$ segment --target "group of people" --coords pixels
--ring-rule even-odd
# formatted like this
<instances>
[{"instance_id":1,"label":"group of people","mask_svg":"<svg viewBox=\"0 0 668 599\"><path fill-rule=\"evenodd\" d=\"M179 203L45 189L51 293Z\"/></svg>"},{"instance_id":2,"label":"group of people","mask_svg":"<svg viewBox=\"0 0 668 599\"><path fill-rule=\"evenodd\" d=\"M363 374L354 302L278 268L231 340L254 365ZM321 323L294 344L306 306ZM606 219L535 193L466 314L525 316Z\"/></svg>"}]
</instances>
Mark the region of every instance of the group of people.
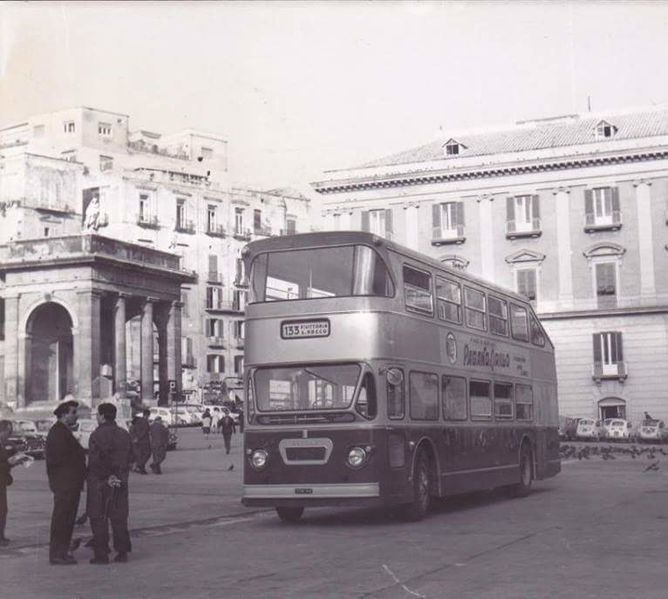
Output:
<instances>
[{"instance_id":1,"label":"group of people","mask_svg":"<svg viewBox=\"0 0 668 599\"><path fill-rule=\"evenodd\" d=\"M141 415L136 417L133 421L130 430L133 443L135 462L135 472L142 474L148 474L146 470L146 464L152 456L152 460L149 466L152 472L156 474L162 474L161 465L165 459L169 441L169 429L162 423L162 419L159 415L149 425L150 410L144 409Z\"/></svg>"},{"instance_id":2,"label":"group of people","mask_svg":"<svg viewBox=\"0 0 668 599\"><path fill-rule=\"evenodd\" d=\"M223 412L222 416L216 412L211 413L210 409L206 408L202 416L202 430L203 434L208 435L212 432L220 432L223 436L226 454L230 454L232 436L236 431L236 424L229 412ZM239 413L239 424L240 432L243 432L243 412Z\"/></svg>"}]
</instances>

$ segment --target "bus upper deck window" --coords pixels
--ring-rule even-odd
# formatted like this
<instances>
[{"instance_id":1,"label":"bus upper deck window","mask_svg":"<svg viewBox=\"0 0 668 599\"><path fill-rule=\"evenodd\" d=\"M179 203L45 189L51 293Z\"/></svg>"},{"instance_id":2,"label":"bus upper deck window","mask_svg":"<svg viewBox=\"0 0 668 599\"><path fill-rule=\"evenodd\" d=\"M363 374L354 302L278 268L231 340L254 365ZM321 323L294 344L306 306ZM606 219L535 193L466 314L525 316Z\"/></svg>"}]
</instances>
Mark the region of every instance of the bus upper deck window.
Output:
<instances>
[{"instance_id":1,"label":"bus upper deck window","mask_svg":"<svg viewBox=\"0 0 668 599\"><path fill-rule=\"evenodd\" d=\"M353 291L353 295L358 296L391 296L394 292L391 279L388 271L383 262L375 251L371 248L367 246L356 246L355 253Z\"/></svg>"},{"instance_id":2,"label":"bus upper deck window","mask_svg":"<svg viewBox=\"0 0 668 599\"><path fill-rule=\"evenodd\" d=\"M377 403L374 376L370 373L366 373L358 396L355 408L359 414L368 419L373 419L377 414Z\"/></svg>"}]
</instances>

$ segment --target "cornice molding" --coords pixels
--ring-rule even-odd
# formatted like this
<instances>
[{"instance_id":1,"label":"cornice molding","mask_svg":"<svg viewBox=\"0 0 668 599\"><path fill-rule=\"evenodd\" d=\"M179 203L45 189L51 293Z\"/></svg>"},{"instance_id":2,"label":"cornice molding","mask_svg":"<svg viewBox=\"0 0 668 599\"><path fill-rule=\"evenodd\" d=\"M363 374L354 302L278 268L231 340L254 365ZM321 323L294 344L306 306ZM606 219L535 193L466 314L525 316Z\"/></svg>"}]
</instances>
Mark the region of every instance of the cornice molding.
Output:
<instances>
[{"instance_id":1,"label":"cornice molding","mask_svg":"<svg viewBox=\"0 0 668 599\"><path fill-rule=\"evenodd\" d=\"M668 158L668 149L654 151L604 156L592 156L571 158L542 163L518 164L493 168L480 168L448 173L429 172L400 174L343 180L338 182L316 182L312 184L316 192L323 194L377 189L393 187L401 187L497 177L501 177L552 171L560 171L588 167L604 166L625 163L635 163Z\"/></svg>"}]
</instances>

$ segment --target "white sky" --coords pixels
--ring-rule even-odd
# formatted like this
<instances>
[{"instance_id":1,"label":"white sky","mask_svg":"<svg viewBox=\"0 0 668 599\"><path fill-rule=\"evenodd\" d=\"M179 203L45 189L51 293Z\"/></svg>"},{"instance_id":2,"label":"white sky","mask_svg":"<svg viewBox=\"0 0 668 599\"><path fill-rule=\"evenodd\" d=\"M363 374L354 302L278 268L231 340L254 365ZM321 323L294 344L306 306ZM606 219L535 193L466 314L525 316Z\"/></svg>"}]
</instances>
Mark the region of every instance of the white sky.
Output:
<instances>
[{"instance_id":1,"label":"white sky","mask_svg":"<svg viewBox=\"0 0 668 599\"><path fill-rule=\"evenodd\" d=\"M436 139L439 129L459 129L587 110L588 94L596 111L668 102L668 79L665 75L668 41L668 2L339 2L301 2L289 3L265 2L243 3L0 3L0 123L9 124L33 114L82 104L130 114L132 129L142 128L166 133L189 127L223 134L229 141L232 180L260 187L290 186L320 178L324 170L353 166Z\"/></svg>"}]
</instances>

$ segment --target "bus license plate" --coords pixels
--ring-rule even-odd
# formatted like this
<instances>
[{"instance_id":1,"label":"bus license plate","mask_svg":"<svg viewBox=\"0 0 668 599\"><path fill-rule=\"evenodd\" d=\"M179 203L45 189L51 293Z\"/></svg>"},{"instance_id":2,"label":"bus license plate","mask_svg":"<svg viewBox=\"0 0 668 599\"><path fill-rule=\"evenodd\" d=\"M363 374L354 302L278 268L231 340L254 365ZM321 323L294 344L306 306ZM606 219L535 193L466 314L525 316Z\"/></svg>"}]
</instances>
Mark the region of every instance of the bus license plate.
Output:
<instances>
[{"instance_id":1,"label":"bus license plate","mask_svg":"<svg viewBox=\"0 0 668 599\"><path fill-rule=\"evenodd\" d=\"M326 319L319 320L299 321L285 321L281 323L281 337L284 339L305 338L326 337L330 335L330 322Z\"/></svg>"}]
</instances>

